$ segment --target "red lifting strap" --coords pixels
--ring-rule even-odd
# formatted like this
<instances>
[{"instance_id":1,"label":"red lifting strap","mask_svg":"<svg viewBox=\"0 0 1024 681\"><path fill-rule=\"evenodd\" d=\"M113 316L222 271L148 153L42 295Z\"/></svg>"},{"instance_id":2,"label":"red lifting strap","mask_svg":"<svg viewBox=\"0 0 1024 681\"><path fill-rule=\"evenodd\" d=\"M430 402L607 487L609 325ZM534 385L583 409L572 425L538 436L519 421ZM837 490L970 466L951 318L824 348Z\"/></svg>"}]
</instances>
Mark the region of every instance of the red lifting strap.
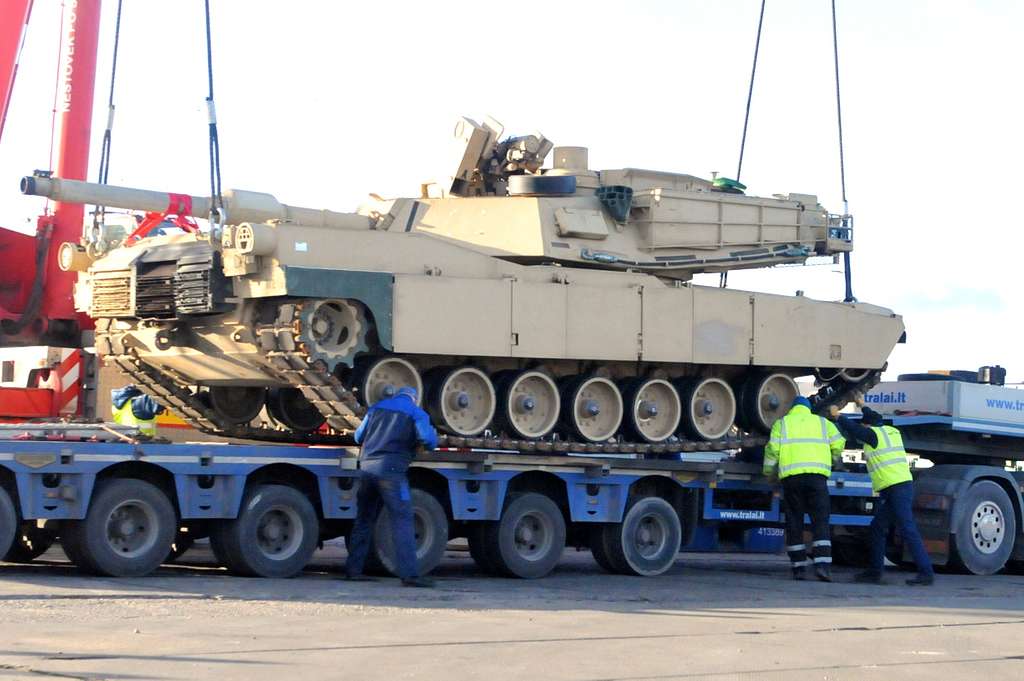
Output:
<instances>
[{"instance_id":1,"label":"red lifting strap","mask_svg":"<svg viewBox=\"0 0 1024 681\"><path fill-rule=\"evenodd\" d=\"M130 246L147 235L154 228L166 220L170 220L175 226L188 233L195 233L199 231L199 227L192 217L192 196L185 194L168 193L168 207L162 212L148 212L138 226L124 242L124 246Z\"/></svg>"}]
</instances>

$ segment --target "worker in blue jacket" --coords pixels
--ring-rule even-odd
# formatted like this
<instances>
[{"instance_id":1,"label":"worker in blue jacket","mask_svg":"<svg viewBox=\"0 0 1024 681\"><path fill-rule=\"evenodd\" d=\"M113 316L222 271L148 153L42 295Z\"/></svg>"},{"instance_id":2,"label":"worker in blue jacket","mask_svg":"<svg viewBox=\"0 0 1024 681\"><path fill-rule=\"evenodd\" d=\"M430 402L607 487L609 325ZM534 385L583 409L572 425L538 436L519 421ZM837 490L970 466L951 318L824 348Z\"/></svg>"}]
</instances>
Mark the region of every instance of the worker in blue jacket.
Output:
<instances>
[{"instance_id":1,"label":"worker in blue jacket","mask_svg":"<svg viewBox=\"0 0 1024 681\"><path fill-rule=\"evenodd\" d=\"M403 386L394 397L381 400L371 406L355 434L355 441L362 445L360 456L361 479L357 500L357 517L350 537L346 567L346 578L352 580L367 580L362 574L372 538L373 529L382 506L388 509L395 550L397 571L403 585L414 587L432 587L433 581L418 574L410 487L406 473L418 447L432 449L437 446L437 435L426 412L417 406L417 390Z\"/></svg>"},{"instance_id":2,"label":"worker in blue jacket","mask_svg":"<svg viewBox=\"0 0 1024 681\"><path fill-rule=\"evenodd\" d=\"M137 427L141 434L151 438L156 436L156 417L165 410L163 406L159 404L151 397L144 394L136 385L130 384L122 388L111 390L112 412L113 419L117 424Z\"/></svg>"}]
</instances>

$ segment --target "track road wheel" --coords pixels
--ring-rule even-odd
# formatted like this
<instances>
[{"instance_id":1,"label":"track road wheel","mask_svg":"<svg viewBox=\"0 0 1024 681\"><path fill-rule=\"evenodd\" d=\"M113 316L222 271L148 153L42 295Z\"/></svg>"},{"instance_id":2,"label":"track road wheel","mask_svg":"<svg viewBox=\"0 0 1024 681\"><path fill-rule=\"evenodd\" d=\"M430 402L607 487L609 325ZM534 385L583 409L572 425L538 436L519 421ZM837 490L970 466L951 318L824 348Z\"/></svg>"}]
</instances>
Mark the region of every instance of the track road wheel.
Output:
<instances>
[{"instance_id":1,"label":"track road wheel","mask_svg":"<svg viewBox=\"0 0 1024 681\"><path fill-rule=\"evenodd\" d=\"M215 554L231 572L246 576L285 578L295 576L309 563L319 539L319 523L313 506L303 493L290 486L266 484L255 488L246 494L237 519L217 522L212 529L210 538Z\"/></svg>"},{"instance_id":2,"label":"track road wheel","mask_svg":"<svg viewBox=\"0 0 1024 681\"><path fill-rule=\"evenodd\" d=\"M423 382L417 369L408 361L399 357L386 356L375 359L363 365L357 373L358 378L356 385L360 398L366 406L370 406L378 401L395 396L401 387L414 387L417 392L417 405L422 401L423 393Z\"/></svg>"},{"instance_id":3,"label":"track road wheel","mask_svg":"<svg viewBox=\"0 0 1024 681\"><path fill-rule=\"evenodd\" d=\"M266 404L268 411L275 421L292 430L305 433L316 431L325 421L324 415L296 388L279 387L270 389L267 393Z\"/></svg>"},{"instance_id":4,"label":"track road wheel","mask_svg":"<svg viewBox=\"0 0 1024 681\"><path fill-rule=\"evenodd\" d=\"M682 380L678 386L681 396L683 417L682 422L684 430L692 437L708 441L720 439L726 435L732 427L737 413L736 400L731 387L723 380L716 378L696 378Z\"/></svg>"},{"instance_id":5,"label":"track road wheel","mask_svg":"<svg viewBox=\"0 0 1024 681\"><path fill-rule=\"evenodd\" d=\"M616 384L607 378L592 376L578 376L567 379L562 386L562 421L574 435L587 442L605 442L617 433L623 419L623 399Z\"/></svg>"},{"instance_id":6,"label":"track road wheel","mask_svg":"<svg viewBox=\"0 0 1024 681\"><path fill-rule=\"evenodd\" d=\"M18 519L16 510L11 497L5 488L0 485L0 556L5 556L10 550L15 540L18 528Z\"/></svg>"},{"instance_id":7,"label":"track road wheel","mask_svg":"<svg viewBox=\"0 0 1024 681\"><path fill-rule=\"evenodd\" d=\"M234 425L241 425L249 423L257 416L263 407L266 399L266 389L262 387L220 386L213 386L208 391L210 406L224 422Z\"/></svg>"},{"instance_id":8,"label":"track road wheel","mask_svg":"<svg viewBox=\"0 0 1024 681\"><path fill-rule=\"evenodd\" d=\"M433 420L445 430L455 435L466 437L477 435L485 430L493 418L496 407L496 394L490 379L483 371L474 367L446 367L428 373L427 384L428 388L427 405Z\"/></svg>"},{"instance_id":9,"label":"track road wheel","mask_svg":"<svg viewBox=\"0 0 1024 681\"><path fill-rule=\"evenodd\" d=\"M413 509L413 524L416 547L417 570L420 576L426 575L435 570L442 560L448 541L448 521L443 507L432 494L422 489L412 488L410 496ZM392 529L388 509L382 509L374 529L371 554L387 573L397 576L397 567ZM368 573L372 566L368 559Z\"/></svg>"},{"instance_id":10,"label":"track road wheel","mask_svg":"<svg viewBox=\"0 0 1024 681\"><path fill-rule=\"evenodd\" d=\"M30 563L43 554L55 543L55 537L52 532L36 526L34 520L27 524L23 523L20 527L10 548L1 560L14 563Z\"/></svg>"},{"instance_id":11,"label":"track road wheel","mask_svg":"<svg viewBox=\"0 0 1024 681\"><path fill-rule=\"evenodd\" d=\"M981 480L973 484L957 502L956 532L952 541L951 563L958 569L978 575L988 575L996 573L1004 567L1012 552L1017 530L1015 511L1005 490L998 484L989 480Z\"/></svg>"},{"instance_id":12,"label":"track road wheel","mask_svg":"<svg viewBox=\"0 0 1024 681\"><path fill-rule=\"evenodd\" d=\"M779 373L767 374L758 373L747 378L740 391L740 409L743 423L751 430L766 434L770 434L773 423L786 414L791 407L794 399L800 394L795 381L788 375Z\"/></svg>"},{"instance_id":13,"label":"track road wheel","mask_svg":"<svg viewBox=\"0 0 1024 681\"><path fill-rule=\"evenodd\" d=\"M592 537L592 551L598 563L605 569L616 573L642 576L653 576L661 574L671 568L679 551L682 535L682 529L678 514L669 502L659 497L642 497L633 502L627 510L621 523L608 523L596 528Z\"/></svg>"},{"instance_id":14,"label":"track road wheel","mask_svg":"<svg viewBox=\"0 0 1024 681\"><path fill-rule=\"evenodd\" d=\"M552 378L545 373L537 370L501 372L494 377L499 398L498 411L498 421L501 427L505 429L515 438L528 439L538 439L550 433L558 421L560 410L560 397L558 389Z\"/></svg>"},{"instance_id":15,"label":"track road wheel","mask_svg":"<svg viewBox=\"0 0 1024 681\"><path fill-rule=\"evenodd\" d=\"M678 392L668 380L635 378L625 382L623 386L625 409L625 427L630 434L644 441L654 443L663 442L676 433L679 427L682 414L682 406Z\"/></svg>"},{"instance_id":16,"label":"track road wheel","mask_svg":"<svg viewBox=\"0 0 1024 681\"><path fill-rule=\"evenodd\" d=\"M506 505L499 521L484 523L484 549L490 562L497 571L508 576L530 579L543 577L553 570L561 557L565 547L566 529L563 515L557 504L545 495L537 493L526 493L512 497Z\"/></svg>"},{"instance_id":17,"label":"track road wheel","mask_svg":"<svg viewBox=\"0 0 1024 681\"><path fill-rule=\"evenodd\" d=\"M82 569L103 575L118 577L136 577L145 575L157 568L168 555L177 527L175 511L169 499L158 487L145 481L125 478L107 480L99 483L93 494L87 515L83 520L64 521L61 533L61 542L67 556Z\"/></svg>"}]
</instances>

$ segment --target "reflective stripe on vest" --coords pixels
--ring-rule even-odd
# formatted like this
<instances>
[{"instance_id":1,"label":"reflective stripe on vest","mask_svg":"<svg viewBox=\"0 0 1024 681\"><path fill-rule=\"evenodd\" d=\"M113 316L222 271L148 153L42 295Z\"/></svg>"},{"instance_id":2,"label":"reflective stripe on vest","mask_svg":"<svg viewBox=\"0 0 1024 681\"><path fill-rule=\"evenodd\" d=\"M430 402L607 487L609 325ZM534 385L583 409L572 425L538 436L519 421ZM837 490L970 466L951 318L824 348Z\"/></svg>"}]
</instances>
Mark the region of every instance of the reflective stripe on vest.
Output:
<instances>
[{"instance_id":1,"label":"reflective stripe on vest","mask_svg":"<svg viewBox=\"0 0 1024 681\"><path fill-rule=\"evenodd\" d=\"M132 409L132 399L128 399L121 408L117 408L113 405L111 406L114 422L121 425L138 427L140 433L149 437L155 437L157 428L155 418L146 420L137 418Z\"/></svg>"},{"instance_id":2,"label":"reflective stripe on vest","mask_svg":"<svg viewBox=\"0 0 1024 681\"><path fill-rule=\"evenodd\" d=\"M878 447L873 447L865 443L864 452L867 467L872 483L873 490L877 492L896 484L913 480L900 432L894 427L890 426L874 427L870 429L876 434Z\"/></svg>"},{"instance_id":3,"label":"reflective stripe on vest","mask_svg":"<svg viewBox=\"0 0 1024 681\"><path fill-rule=\"evenodd\" d=\"M829 436L827 420L822 417L816 417L820 420L821 432L820 437L789 437L787 430L788 415L780 420L779 437L775 442L780 446L779 463L779 474L780 478L803 473L819 473L828 476L831 471L831 453L830 444L841 439L841 435ZM821 456L824 450L824 462Z\"/></svg>"}]
</instances>

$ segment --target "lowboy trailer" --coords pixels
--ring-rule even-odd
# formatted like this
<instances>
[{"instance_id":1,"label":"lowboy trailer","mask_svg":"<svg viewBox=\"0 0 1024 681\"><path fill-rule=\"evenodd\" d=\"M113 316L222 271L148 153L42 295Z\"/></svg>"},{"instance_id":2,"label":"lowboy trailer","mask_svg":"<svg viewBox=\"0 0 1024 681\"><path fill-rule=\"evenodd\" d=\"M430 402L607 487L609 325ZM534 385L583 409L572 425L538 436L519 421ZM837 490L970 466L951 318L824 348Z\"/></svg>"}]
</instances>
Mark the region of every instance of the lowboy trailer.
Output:
<instances>
[{"instance_id":1,"label":"lowboy trailer","mask_svg":"<svg viewBox=\"0 0 1024 681\"><path fill-rule=\"evenodd\" d=\"M115 576L148 574L195 538L208 536L218 562L236 574L286 578L302 571L322 541L347 535L355 516L359 474L356 451L350 448L283 445L139 443L122 427L32 425L6 427L19 438L0 441L0 554L11 560L32 560L58 536L69 558L86 571ZM589 548L600 565L609 572L653 576L671 568L681 547L691 546L698 535L782 526L778 488L764 478L749 448L712 452L684 452L641 460L634 454L592 456L458 447L450 445L418 457L410 470L419 566L425 574L440 564L449 540L465 536L473 559L487 572L526 578L541 577L554 569L565 547ZM951 381L881 383L868 397L904 434L907 449L936 463L916 470L915 514L935 563L987 575L1024 561L1021 489L1024 475L1006 465L1024 456L1024 422L1015 424L1016 413L965 416L966 399L987 390L1005 405L1020 391ZM853 463L830 477L835 560L856 563L866 555L866 533L875 500L863 464ZM390 570L395 565L385 518L381 518L371 562L376 569ZM894 537L889 555L895 561L903 560L898 537ZM906 408L929 401L940 405L927 413ZM885 395L902 393L905 402L883 401Z\"/></svg>"}]
</instances>

